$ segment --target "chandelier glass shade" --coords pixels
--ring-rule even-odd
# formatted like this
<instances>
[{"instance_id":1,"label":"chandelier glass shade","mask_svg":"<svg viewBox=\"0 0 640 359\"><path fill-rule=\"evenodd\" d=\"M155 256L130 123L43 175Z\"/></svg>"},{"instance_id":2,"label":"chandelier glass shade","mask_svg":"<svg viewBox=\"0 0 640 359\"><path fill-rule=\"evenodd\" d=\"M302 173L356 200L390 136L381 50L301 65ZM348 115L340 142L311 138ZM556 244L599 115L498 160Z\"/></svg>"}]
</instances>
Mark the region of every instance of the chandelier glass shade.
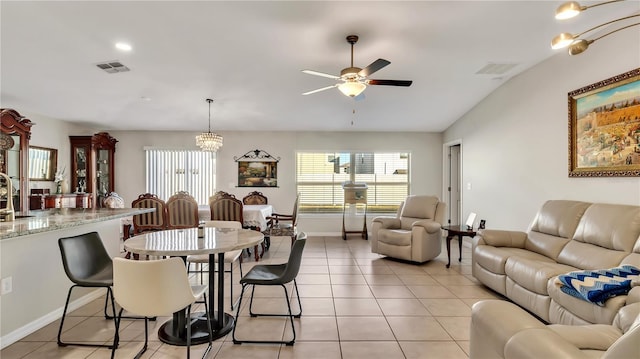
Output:
<instances>
[{"instance_id":1,"label":"chandelier glass shade","mask_svg":"<svg viewBox=\"0 0 640 359\"><path fill-rule=\"evenodd\" d=\"M201 148L202 151L216 152L223 144L223 136L211 132L211 104L213 101L211 98L206 100L209 104L209 123L208 132L204 132L199 135L195 137L196 141L196 145Z\"/></svg>"}]
</instances>

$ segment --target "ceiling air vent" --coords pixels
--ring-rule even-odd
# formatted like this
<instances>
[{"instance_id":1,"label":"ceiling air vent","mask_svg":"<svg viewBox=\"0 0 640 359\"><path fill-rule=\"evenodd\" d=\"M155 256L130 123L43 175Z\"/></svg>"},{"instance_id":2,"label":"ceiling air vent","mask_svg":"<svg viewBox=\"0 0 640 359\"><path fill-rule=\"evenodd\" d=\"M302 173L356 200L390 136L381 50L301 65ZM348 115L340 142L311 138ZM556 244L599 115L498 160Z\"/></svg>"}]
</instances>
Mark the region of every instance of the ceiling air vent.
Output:
<instances>
[{"instance_id":1,"label":"ceiling air vent","mask_svg":"<svg viewBox=\"0 0 640 359\"><path fill-rule=\"evenodd\" d=\"M477 74L496 75L501 75L506 73L518 65L517 63L489 63L475 73Z\"/></svg>"},{"instance_id":2,"label":"ceiling air vent","mask_svg":"<svg viewBox=\"0 0 640 359\"><path fill-rule=\"evenodd\" d=\"M125 72L130 71L130 69L118 61L111 61L109 62L105 62L96 64L97 67L111 74L114 73Z\"/></svg>"}]
</instances>

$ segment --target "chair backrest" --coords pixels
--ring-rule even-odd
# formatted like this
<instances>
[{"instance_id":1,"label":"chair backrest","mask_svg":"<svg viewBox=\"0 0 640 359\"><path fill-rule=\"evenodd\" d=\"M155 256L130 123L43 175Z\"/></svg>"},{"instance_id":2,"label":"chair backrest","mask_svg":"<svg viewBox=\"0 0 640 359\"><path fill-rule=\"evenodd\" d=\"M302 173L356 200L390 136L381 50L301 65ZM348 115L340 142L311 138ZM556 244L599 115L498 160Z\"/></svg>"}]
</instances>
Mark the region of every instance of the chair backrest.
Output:
<instances>
[{"instance_id":1,"label":"chair backrest","mask_svg":"<svg viewBox=\"0 0 640 359\"><path fill-rule=\"evenodd\" d=\"M243 206L242 202L230 194L222 194L211 198L214 199L210 202L211 220L236 221L243 223Z\"/></svg>"},{"instance_id":2,"label":"chair backrest","mask_svg":"<svg viewBox=\"0 0 640 359\"><path fill-rule=\"evenodd\" d=\"M288 261L286 267L284 271L280 277L278 282L282 284L289 283L297 277L300 267L301 263L303 250L306 242L307 236L305 232L300 232L297 237L292 246Z\"/></svg>"},{"instance_id":3,"label":"chair backrest","mask_svg":"<svg viewBox=\"0 0 640 359\"><path fill-rule=\"evenodd\" d=\"M237 221L228 221L216 220L212 220L210 221L205 221L204 223L204 227L229 228L232 229L242 229L242 223Z\"/></svg>"},{"instance_id":4,"label":"chair backrest","mask_svg":"<svg viewBox=\"0 0 640 359\"><path fill-rule=\"evenodd\" d=\"M138 261L115 257L113 263L113 294L117 303L129 312L148 317L165 316L185 308L196 301L188 279L186 268L182 259L178 257L160 260Z\"/></svg>"},{"instance_id":5,"label":"chair backrest","mask_svg":"<svg viewBox=\"0 0 640 359\"><path fill-rule=\"evenodd\" d=\"M251 192L246 196L242 199L243 204L248 205L259 205L268 204L268 200L266 196L260 192L258 191L255 191Z\"/></svg>"},{"instance_id":6,"label":"chair backrest","mask_svg":"<svg viewBox=\"0 0 640 359\"><path fill-rule=\"evenodd\" d=\"M109 192L103 199L103 207L106 208L124 208L125 206L124 199L121 197L115 192Z\"/></svg>"},{"instance_id":7,"label":"chair backrest","mask_svg":"<svg viewBox=\"0 0 640 359\"><path fill-rule=\"evenodd\" d=\"M220 197L227 196L233 196L233 195L228 193L224 191L217 191L214 195L209 197L209 203L210 203L214 200Z\"/></svg>"},{"instance_id":8,"label":"chair backrest","mask_svg":"<svg viewBox=\"0 0 640 359\"><path fill-rule=\"evenodd\" d=\"M167 211L167 228L171 229L182 228L191 228L198 227L199 222L198 205L197 201L186 191L179 191L168 199L166 203Z\"/></svg>"},{"instance_id":9,"label":"chair backrest","mask_svg":"<svg viewBox=\"0 0 640 359\"><path fill-rule=\"evenodd\" d=\"M400 216L401 224L401 228L406 229L410 229L416 220L425 219L431 219L441 224L442 224L442 218L444 214L444 203L440 202L437 196L419 195L410 195L405 199Z\"/></svg>"},{"instance_id":10,"label":"chair backrest","mask_svg":"<svg viewBox=\"0 0 640 359\"><path fill-rule=\"evenodd\" d=\"M132 208L155 208L156 211L133 216L134 233L137 234L145 231L156 230L163 230L167 228L166 211L166 203L154 194L148 193L139 195L137 199L132 202Z\"/></svg>"},{"instance_id":11,"label":"chair backrest","mask_svg":"<svg viewBox=\"0 0 640 359\"><path fill-rule=\"evenodd\" d=\"M85 281L94 278L99 274L99 278L103 278L103 284L110 284L112 269L112 260L107 251L97 231L84 234L60 238L58 242L61 253L64 269L67 276L73 283L88 286L92 286L96 284Z\"/></svg>"}]
</instances>

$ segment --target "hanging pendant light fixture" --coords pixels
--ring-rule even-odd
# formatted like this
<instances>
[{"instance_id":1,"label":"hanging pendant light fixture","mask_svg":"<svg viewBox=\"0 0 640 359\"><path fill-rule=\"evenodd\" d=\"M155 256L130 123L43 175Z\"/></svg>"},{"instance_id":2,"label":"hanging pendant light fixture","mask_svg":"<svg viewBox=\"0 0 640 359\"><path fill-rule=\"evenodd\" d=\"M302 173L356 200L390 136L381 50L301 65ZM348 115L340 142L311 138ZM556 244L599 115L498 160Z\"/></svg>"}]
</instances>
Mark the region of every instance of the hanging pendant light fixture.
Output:
<instances>
[{"instance_id":1,"label":"hanging pendant light fixture","mask_svg":"<svg viewBox=\"0 0 640 359\"><path fill-rule=\"evenodd\" d=\"M201 148L202 151L206 151L215 152L223 145L223 137L215 133L211 133L211 103L214 101L211 99L205 99L209 104L209 123L208 132L204 132L197 136L196 137L196 145Z\"/></svg>"}]
</instances>

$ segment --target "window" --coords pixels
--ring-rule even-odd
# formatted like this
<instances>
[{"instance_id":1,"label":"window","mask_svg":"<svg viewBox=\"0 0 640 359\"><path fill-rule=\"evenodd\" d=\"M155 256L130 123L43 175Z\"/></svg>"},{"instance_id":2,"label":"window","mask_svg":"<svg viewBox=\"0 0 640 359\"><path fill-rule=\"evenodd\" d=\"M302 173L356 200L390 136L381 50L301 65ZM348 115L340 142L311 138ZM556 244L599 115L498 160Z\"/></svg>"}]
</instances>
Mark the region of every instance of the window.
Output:
<instances>
[{"instance_id":1,"label":"window","mask_svg":"<svg viewBox=\"0 0 640 359\"><path fill-rule=\"evenodd\" d=\"M198 203L202 205L208 204L208 198L215 192L216 158L216 153L196 150L166 149L145 148L146 164L146 191L155 194L160 198L166 201L172 195L179 191L186 191L195 198Z\"/></svg>"},{"instance_id":2,"label":"window","mask_svg":"<svg viewBox=\"0 0 640 359\"><path fill-rule=\"evenodd\" d=\"M300 195L300 213L341 213L344 199L342 184L346 181L365 182L368 186L367 194L368 212L388 213L396 211L401 201L405 199L409 192L409 171L410 157L408 153L398 153L298 152L296 156L296 179L297 191Z\"/></svg>"}]
</instances>

